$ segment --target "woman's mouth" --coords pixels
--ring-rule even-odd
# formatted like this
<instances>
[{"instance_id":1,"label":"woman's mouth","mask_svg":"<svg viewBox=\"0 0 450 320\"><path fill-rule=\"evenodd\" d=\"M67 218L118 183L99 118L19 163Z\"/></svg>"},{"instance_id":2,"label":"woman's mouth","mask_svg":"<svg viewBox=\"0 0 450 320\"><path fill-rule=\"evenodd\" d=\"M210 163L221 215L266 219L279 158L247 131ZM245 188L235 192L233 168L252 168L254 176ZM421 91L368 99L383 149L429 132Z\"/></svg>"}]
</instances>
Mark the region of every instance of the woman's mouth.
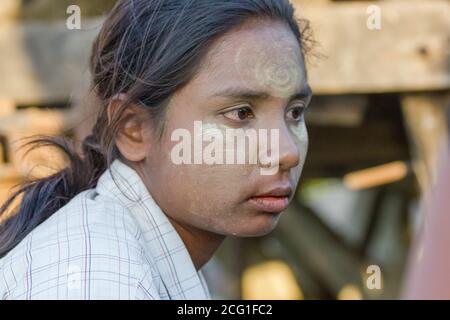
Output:
<instances>
[{"instance_id":1,"label":"woman's mouth","mask_svg":"<svg viewBox=\"0 0 450 320\"><path fill-rule=\"evenodd\" d=\"M249 202L256 210L261 211L275 213L279 213L285 210L289 203L289 196L259 196L255 197L250 197Z\"/></svg>"},{"instance_id":2,"label":"woman's mouth","mask_svg":"<svg viewBox=\"0 0 450 320\"><path fill-rule=\"evenodd\" d=\"M249 204L256 210L265 212L278 213L286 209L289 204L289 200L292 194L292 189L288 182L280 184L271 188L267 188L256 193L248 199Z\"/></svg>"}]
</instances>

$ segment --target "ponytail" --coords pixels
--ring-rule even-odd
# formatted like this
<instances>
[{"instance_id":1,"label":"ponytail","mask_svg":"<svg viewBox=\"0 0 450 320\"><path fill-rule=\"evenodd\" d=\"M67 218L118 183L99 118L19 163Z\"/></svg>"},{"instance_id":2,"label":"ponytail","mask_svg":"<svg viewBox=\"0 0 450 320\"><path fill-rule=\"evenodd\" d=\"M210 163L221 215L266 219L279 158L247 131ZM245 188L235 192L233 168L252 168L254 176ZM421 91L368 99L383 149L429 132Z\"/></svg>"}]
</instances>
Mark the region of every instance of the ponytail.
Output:
<instances>
[{"instance_id":1,"label":"ponytail","mask_svg":"<svg viewBox=\"0 0 450 320\"><path fill-rule=\"evenodd\" d=\"M11 250L36 227L69 202L74 196L83 191L95 187L100 176L107 168L107 162L99 146L95 127L93 133L84 140L82 146L82 157L77 153L74 148L66 139L59 137L40 136L27 143L22 147L30 147L27 152L42 146L49 146L57 148L67 156L68 164L64 169L50 176L32 181L25 182L0 208L0 218L10 211L13 203L19 196L23 196L18 207L10 213L13 215L0 225L0 258L4 256Z\"/></svg>"}]
</instances>

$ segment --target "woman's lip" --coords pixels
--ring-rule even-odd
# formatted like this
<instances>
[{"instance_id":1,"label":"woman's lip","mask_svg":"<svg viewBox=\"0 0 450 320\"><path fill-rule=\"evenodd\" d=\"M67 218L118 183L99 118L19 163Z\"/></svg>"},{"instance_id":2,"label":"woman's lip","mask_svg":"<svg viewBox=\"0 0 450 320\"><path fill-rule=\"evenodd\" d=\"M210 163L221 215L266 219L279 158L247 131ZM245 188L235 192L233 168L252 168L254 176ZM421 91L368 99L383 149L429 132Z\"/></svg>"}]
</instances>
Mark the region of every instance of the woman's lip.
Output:
<instances>
[{"instance_id":1,"label":"woman's lip","mask_svg":"<svg viewBox=\"0 0 450 320\"><path fill-rule=\"evenodd\" d=\"M255 207L258 211L277 213L281 212L286 209L289 203L289 196L259 196L257 197L251 197L249 200L250 204Z\"/></svg>"}]
</instances>

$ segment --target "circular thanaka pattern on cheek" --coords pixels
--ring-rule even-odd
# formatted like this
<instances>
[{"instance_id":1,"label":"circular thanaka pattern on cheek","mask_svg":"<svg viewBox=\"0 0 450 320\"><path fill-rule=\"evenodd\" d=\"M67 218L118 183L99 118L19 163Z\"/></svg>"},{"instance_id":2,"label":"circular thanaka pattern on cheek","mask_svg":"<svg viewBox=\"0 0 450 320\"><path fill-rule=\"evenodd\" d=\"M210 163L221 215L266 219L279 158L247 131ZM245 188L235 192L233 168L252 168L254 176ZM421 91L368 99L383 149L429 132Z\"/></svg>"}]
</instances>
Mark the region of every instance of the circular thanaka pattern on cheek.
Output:
<instances>
[{"instance_id":1,"label":"circular thanaka pattern on cheek","mask_svg":"<svg viewBox=\"0 0 450 320\"><path fill-rule=\"evenodd\" d=\"M243 205L242 190L243 186L255 169L252 165L223 164L213 165L204 164L184 166L183 173L177 173L183 176L182 182L185 199L181 218L184 222L201 229L224 235L251 236L265 234L273 228L276 222L275 218L248 211ZM208 137L226 136L225 132L229 127L222 124L207 122L202 124L202 130L193 135L198 134L200 138ZM224 148L224 153L231 150Z\"/></svg>"}]
</instances>

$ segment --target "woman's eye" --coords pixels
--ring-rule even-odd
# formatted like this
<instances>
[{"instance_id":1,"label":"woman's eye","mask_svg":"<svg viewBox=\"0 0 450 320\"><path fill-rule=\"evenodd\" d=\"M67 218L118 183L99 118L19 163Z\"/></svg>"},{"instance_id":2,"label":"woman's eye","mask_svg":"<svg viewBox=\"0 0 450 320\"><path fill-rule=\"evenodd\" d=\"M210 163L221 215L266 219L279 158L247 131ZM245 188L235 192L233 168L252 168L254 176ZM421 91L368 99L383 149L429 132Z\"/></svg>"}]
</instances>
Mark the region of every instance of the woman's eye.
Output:
<instances>
[{"instance_id":1,"label":"woman's eye","mask_svg":"<svg viewBox=\"0 0 450 320\"><path fill-rule=\"evenodd\" d=\"M305 108L303 105L299 105L299 106L292 107L292 108L288 110L287 115L288 119L296 121L300 121L302 119L304 112Z\"/></svg>"},{"instance_id":2,"label":"woman's eye","mask_svg":"<svg viewBox=\"0 0 450 320\"><path fill-rule=\"evenodd\" d=\"M231 110L224 113L223 114L225 117L231 120L236 121L244 121L249 119L250 118L254 118L254 115L251 109L247 107L244 107L232 110Z\"/></svg>"}]
</instances>

